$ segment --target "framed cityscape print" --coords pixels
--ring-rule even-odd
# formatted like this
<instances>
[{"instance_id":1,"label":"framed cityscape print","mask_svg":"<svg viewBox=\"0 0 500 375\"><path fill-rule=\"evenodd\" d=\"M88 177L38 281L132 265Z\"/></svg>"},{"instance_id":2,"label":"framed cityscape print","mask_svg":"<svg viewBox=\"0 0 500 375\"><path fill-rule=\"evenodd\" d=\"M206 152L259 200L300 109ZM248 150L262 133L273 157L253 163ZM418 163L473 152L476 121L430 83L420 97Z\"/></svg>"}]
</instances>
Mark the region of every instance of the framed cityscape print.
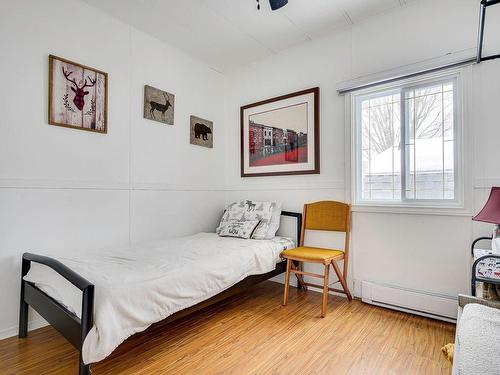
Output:
<instances>
[{"instance_id":1,"label":"framed cityscape print","mask_svg":"<svg viewBox=\"0 0 500 375\"><path fill-rule=\"evenodd\" d=\"M49 55L49 85L48 118L49 124L59 126L101 133L107 133L107 92L108 88L107 73L58 57Z\"/></svg>"},{"instance_id":2,"label":"framed cityscape print","mask_svg":"<svg viewBox=\"0 0 500 375\"><path fill-rule=\"evenodd\" d=\"M319 87L305 90L243 106L240 111L241 120L241 177L289 175L308 174L320 174L319 125Z\"/></svg>"}]
</instances>

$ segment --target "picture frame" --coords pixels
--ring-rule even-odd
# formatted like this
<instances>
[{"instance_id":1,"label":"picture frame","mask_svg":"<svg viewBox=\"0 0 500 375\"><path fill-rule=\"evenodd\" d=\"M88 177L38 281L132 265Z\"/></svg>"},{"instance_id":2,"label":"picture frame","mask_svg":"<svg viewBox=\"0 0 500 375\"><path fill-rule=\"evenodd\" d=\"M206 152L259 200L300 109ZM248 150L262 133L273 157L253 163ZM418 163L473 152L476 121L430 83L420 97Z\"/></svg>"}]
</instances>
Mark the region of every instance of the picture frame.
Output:
<instances>
[{"instance_id":1,"label":"picture frame","mask_svg":"<svg viewBox=\"0 0 500 375\"><path fill-rule=\"evenodd\" d=\"M312 88L268 99L240 107L240 145L241 177L251 177L289 175L320 174L320 132L319 87Z\"/></svg>"},{"instance_id":2,"label":"picture frame","mask_svg":"<svg viewBox=\"0 0 500 375\"><path fill-rule=\"evenodd\" d=\"M171 93L149 85L144 85L144 100L143 105L144 109L143 116L146 119L162 123L168 125L174 125L175 111L175 95Z\"/></svg>"},{"instance_id":3,"label":"picture frame","mask_svg":"<svg viewBox=\"0 0 500 375\"><path fill-rule=\"evenodd\" d=\"M108 73L53 55L49 55L48 115L48 121L50 125L107 134L108 78Z\"/></svg>"},{"instance_id":4,"label":"picture frame","mask_svg":"<svg viewBox=\"0 0 500 375\"><path fill-rule=\"evenodd\" d=\"M204 147L209 148L213 148L213 135L214 131L213 126L213 122L209 120L201 118L197 116L191 115L190 118L190 144Z\"/></svg>"}]
</instances>

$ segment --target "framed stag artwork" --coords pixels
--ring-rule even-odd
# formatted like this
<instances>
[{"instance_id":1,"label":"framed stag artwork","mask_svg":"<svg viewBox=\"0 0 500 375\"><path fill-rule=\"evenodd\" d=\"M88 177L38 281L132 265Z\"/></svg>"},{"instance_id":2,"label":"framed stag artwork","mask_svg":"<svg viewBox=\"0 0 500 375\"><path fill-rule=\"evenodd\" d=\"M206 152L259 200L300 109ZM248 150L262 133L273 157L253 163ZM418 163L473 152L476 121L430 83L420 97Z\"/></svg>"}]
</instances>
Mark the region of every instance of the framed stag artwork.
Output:
<instances>
[{"instance_id":1,"label":"framed stag artwork","mask_svg":"<svg viewBox=\"0 0 500 375\"><path fill-rule=\"evenodd\" d=\"M108 82L107 73L55 56L49 55L49 89L48 120L49 124L59 126L101 133L107 133L107 98Z\"/></svg>"},{"instance_id":2,"label":"framed stag artwork","mask_svg":"<svg viewBox=\"0 0 500 375\"><path fill-rule=\"evenodd\" d=\"M195 116L190 116L190 142L191 144L205 147L209 148L213 148L213 122L208 120L203 119Z\"/></svg>"},{"instance_id":3,"label":"framed stag artwork","mask_svg":"<svg viewBox=\"0 0 500 375\"><path fill-rule=\"evenodd\" d=\"M174 102L175 96L172 94L153 87L151 86L145 85L144 90L144 118L174 126Z\"/></svg>"},{"instance_id":4,"label":"framed stag artwork","mask_svg":"<svg viewBox=\"0 0 500 375\"><path fill-rule=\"evenodd\" d=\"M305 90L261 101L241 107L240 113L241 129L241 177L247 177L309 174L320 174L319 109L319 87Z\"/></svg>"}]
</instances>

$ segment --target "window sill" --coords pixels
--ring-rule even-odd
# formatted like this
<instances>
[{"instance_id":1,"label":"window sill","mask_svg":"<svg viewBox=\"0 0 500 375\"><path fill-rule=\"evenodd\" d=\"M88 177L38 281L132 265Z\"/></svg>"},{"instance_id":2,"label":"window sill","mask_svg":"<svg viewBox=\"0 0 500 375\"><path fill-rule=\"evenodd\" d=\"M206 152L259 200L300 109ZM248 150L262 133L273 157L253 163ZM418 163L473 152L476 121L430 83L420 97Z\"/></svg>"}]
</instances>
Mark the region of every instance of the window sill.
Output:
<instances>
[{"instance_id":1,"label":"window sill","mask_svg":"<svg viewBox=\"0 0 500 375\"><path fill-rule=\"evenodd\" d=\"M414 205L392 204L362 203L352 204L352 212L381 213L400 214L423 215L455 216L460 216L469 217L473 215L470 210L462 206L444 206Z\"/></svg>"}]
</instances>

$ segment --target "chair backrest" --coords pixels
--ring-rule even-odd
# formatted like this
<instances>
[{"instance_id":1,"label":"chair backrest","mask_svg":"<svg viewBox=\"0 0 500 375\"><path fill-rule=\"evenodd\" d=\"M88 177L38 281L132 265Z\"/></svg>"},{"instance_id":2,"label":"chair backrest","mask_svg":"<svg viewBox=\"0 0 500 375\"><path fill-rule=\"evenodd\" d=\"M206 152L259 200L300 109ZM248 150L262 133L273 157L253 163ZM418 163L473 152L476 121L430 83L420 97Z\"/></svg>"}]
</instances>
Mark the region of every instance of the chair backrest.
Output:
<instances>
[{"instance_id":1,"label":"chair backrest","mask_svg":"<svg viewBox=\"0 0 500 375\"><path fill-rule=\"evenodd\" d=\"M351 218L351 208L349 204L335 201L318 201L320 202L309 203L304 205L303 214L303 221L301 235L300 246L304 246L305 230L316 230L340 232L345 232L344 249L344 262L343 266L344 270L343 275L347 277L349 251Z\"/></svg>"},{"instance_id":2,"label":"chair backrest","mask_svg":"<svg viewBox=\"0 0 500 375\"><path fill-rule=\"evenodd\" d=\"M304 229L331 231L344 232L348 233L350 230L350 205L345 203L333 201L321 201L313 203L305 204L303 216L304 222Z\"/></svg>"}]
</instances>

